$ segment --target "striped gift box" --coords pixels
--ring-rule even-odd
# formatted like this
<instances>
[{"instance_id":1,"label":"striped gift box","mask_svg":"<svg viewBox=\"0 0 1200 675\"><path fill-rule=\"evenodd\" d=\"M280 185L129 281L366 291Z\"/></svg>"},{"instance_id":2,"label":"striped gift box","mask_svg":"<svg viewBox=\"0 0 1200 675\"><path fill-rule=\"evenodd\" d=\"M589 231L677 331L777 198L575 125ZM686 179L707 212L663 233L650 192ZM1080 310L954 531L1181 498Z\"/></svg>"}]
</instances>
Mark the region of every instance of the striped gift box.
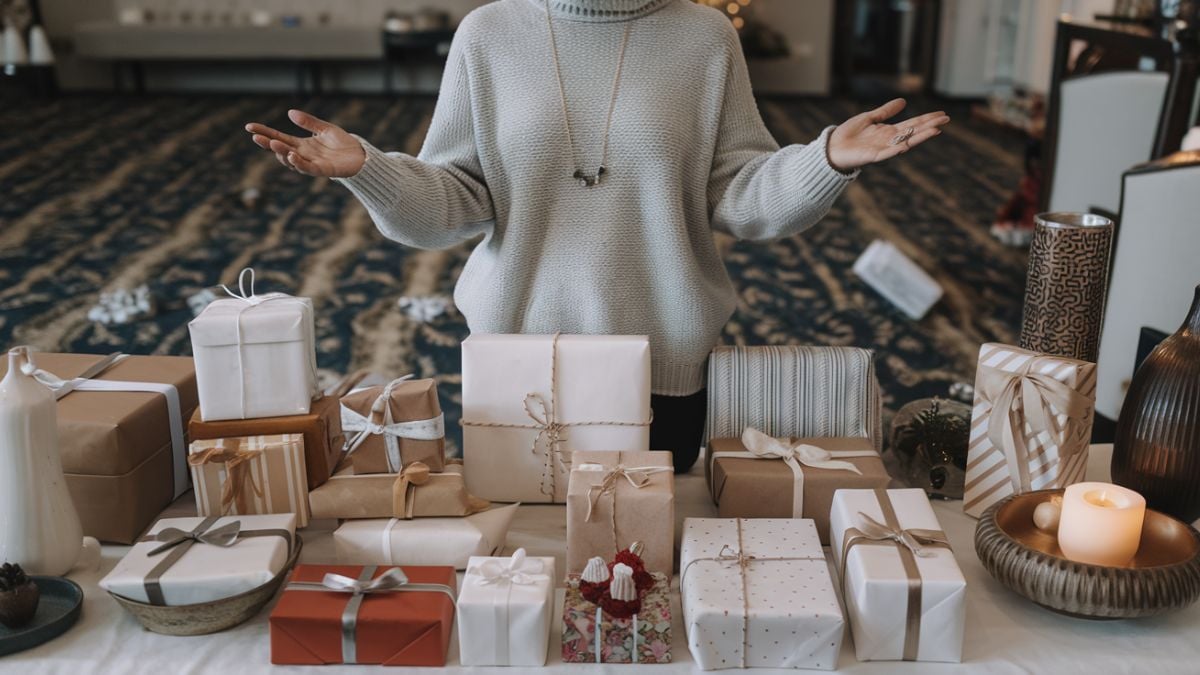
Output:
<instances>
[{"instance_id":1,"label":"striped gift box","mask_svg":"<svg viewBox=\"0 0 1200 675\"><path fill-rule=\"evenodd\" d=\"M980 348L965 486L964 511L977 518L990 506L1012 494L1043 489L1061 488L1083 480L1087 462L1096 383L1096 365L1089 362L1037 353L1004 344L988 343ZM984 380L986 369L1012 375L1012 386L1021 391L1020 378L1038 374L1068 387L1086 400L1086 412L1073 419L1052 402L1047 402L1046 429L1034 431L1026 405L1041 405L1040 401L1028 402L1023 391L1013 397L1009 408L1023 443L1024 467L1015 465L1007 459L1004 449L996 445L990 432L994 411L992 387L986 386ZM1023 476L1028 485L1022 485L1019 476Z\"/></svg>"},{"instance_id":2,"label":"striped gift box","mask_svg":"<svg viewBox=\"0 0 1200 675\"><path fill-rule=\"evenodd\" d=\"M295 513L297 528L307 526L310 516L303 434L282 434L194 441L188 450L198 514L204 516L281 514Z\"/></svg>"},{"instance_id":3,"label":"striped gift box","mask_svg":"<svg viewBox=\"0 0 1200 675\"><path fill-rule=\"evenodd\" d=\"M880 393L871 352L861 348L800 346L733 346L716 348L710 357L709 368L706 438L740 438L746 427L753 427L773 437L854 437L871 439L877 451L881 449L882 438Z\"/></svg>"}]
</instances>

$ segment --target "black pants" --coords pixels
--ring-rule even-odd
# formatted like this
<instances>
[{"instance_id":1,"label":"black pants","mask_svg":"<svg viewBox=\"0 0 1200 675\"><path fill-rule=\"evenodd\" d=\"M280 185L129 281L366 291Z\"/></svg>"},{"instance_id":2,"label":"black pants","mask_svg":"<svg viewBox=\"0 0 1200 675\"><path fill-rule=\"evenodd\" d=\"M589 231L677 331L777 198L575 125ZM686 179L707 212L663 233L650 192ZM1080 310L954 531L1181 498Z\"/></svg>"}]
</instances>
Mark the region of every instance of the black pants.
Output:
<instances>
[{"instance_id":1,"label":"black pants","mask_svg":"<svg viewBox=\"0 0 1200 675\"><path fill-rule=\"evenodd\" d=\"M686 473L697 460L702 440L706 416L707 400L706 389L695 394L681 397L653 395L651 402L654 416L650 431L650 449L654 451L672 451L676 473Z\"/></svg>"}]
</instances>

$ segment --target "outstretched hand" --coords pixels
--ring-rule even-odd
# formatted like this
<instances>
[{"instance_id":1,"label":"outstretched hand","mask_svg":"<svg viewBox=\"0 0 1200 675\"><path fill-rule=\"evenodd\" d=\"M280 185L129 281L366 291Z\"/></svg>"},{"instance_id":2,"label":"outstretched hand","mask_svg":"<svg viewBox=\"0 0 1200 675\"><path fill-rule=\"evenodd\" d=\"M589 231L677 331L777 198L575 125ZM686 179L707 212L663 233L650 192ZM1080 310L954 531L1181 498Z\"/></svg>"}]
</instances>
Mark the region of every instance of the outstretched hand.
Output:
<instances>
[{"instance_id":1,"label":"outstretched hand","mask_svg":"<svg viewBox=\"0 0 1200 675\"><path fill-rule=\"evenodd\" d=\"M293 109L288 111L288 118L300 128L311 132L311 136L297 137L258 123L248 123L244 129L251 134L253 142L259 146L275 153L277 159L286 167L306 175L322 177L347 177L355 175L361 170L366 158L365 152L358 140L341 128L302 111Z\"/></svg>"},{"instance_id":2,"label":"outstretched hand","mask_svg":"<svg viewBox=\"0 0 1200 675\"><path fill-rule=\"evenodd\" d=\"M944 111L932 112L894 124L888 124L887 120L901 112L906 107L906 100L897 98L873 110L855 116L837 126L830 136L828 150L829 160L835 169L846 172L902 154L941 133L941 127L951 121Z\"/></svg>"}]
</instances>

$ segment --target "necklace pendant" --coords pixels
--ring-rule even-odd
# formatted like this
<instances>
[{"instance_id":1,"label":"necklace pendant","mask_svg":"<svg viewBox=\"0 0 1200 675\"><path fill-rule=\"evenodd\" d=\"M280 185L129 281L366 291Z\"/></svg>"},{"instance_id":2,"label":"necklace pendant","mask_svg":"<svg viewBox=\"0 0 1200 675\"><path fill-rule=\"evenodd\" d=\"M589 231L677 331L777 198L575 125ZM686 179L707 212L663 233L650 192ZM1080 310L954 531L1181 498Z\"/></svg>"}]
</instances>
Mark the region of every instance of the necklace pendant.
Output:
<instances>
[{"instance_id":1,"label":"necklace pendant","mask_svg":"<svg viewBox=\"0 0 1200 675\"><path fill-rule=\"evenodd\" d=\"M576 170L573 175L573 178L578 181L582 187L589 188L597 186L601 181L606 172L605 167L601 166L595 175L584 174L581 170Z\"/></svg>"}]
</instances>

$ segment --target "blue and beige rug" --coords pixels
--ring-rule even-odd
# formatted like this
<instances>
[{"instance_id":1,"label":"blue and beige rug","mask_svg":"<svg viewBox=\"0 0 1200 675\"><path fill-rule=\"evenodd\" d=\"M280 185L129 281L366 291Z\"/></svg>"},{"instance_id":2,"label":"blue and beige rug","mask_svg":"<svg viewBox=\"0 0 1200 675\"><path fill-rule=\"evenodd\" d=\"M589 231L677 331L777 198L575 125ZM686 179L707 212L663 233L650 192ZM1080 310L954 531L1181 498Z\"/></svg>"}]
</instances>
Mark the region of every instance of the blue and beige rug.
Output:
<instances>
[{"instance_id":1,"label":"blue and beige rug","mask_svg":"<svg viewBox=\"0 0 1200 675\"><path fill-rule=\"evenodd\" d=\"M284 111L296 102L276 97L154 97L72 96L41 104L0 106L0 270L0 346L31 344L41 349L104 353L188 354L187 297L218 282L234 283L241 267L255 267L260 291L282 291L313 298L317 308L318 359L325 377L365 367L393 376L409 372L438 378L453 444L458 444L460 341L468 334L463 318L454 311L427 322L410 319L396 304L401 296L449 295L470 249L417 252L383 240L362 208L339 185L285 171L271 156L250 144L240 127L249 119L285 126ZM1026 264L1024 254L998 245L986 232L993 214L1021 173L1020 140L960 118L930 147L863 173L822 224L803 236L763 245L722 240L727 266L740 294L740 308L725 330L726 343L855 345L874 348L887 409L893 410L914 398L945 394L950 382L972 378L976 353L981 341L1013 341L1019 325ZM430 98L333 97L306 102L304 107L392 150L418 151L435 102ZM913 323L850 272L857 255L876 237L894 242L945 285L946 297L923 321ZM802 141L860 109L850 101L763 101L763 116L781 143ZM129 325L104 328L86 317L102 291L148 284L161 305L156 317ZM262 191L258 209L244 206L238 196L247 187Z\"/></svg>"}]
</instances>

